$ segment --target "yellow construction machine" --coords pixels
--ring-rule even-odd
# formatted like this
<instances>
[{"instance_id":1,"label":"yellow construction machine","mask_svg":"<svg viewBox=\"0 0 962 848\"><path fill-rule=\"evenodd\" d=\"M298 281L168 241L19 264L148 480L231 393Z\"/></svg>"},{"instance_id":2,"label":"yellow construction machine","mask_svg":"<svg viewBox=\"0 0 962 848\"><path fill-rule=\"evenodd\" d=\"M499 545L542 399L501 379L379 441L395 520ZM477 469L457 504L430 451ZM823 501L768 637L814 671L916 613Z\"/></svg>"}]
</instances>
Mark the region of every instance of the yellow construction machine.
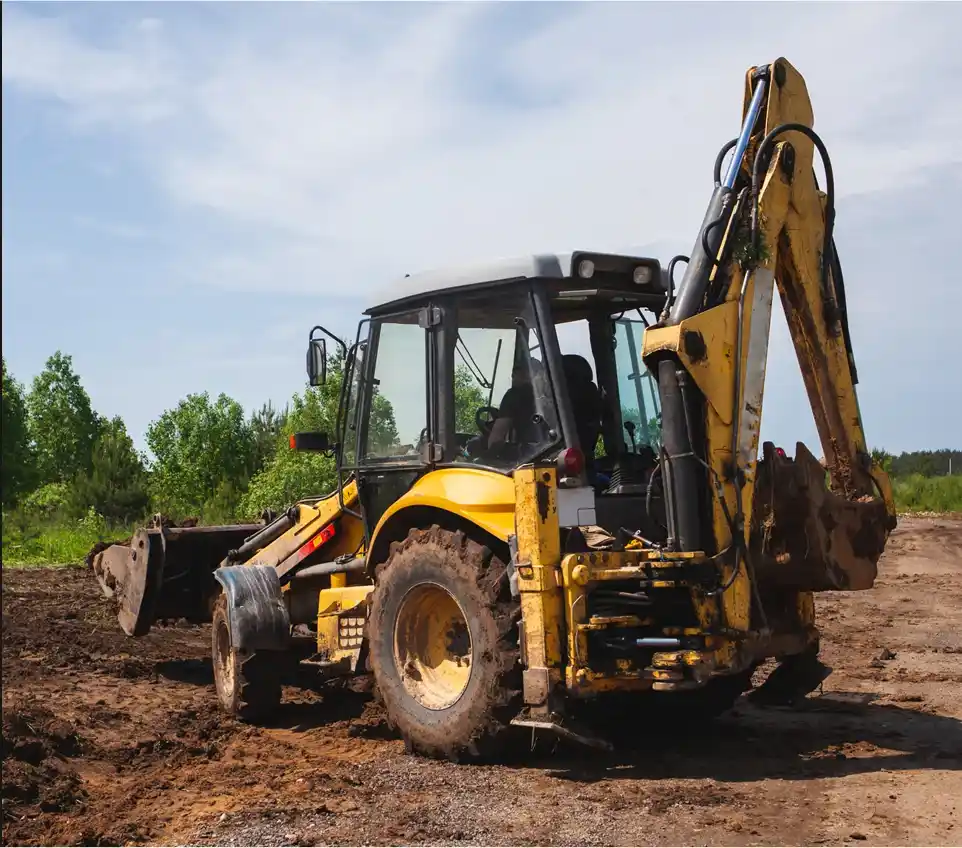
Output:
<instances>
[{"instance_id":1,"label":"yellow construction machine","mask_svg":"<svg viewBox=\"0 0 962 848\"><path fill-rule=\"evenodd\" d=\"M859 407L844 284L834 237L834 176L801 75L781 58L746 73L742 129L716 158L711 201L689 257L676 257L663 268L658 259L580 251L407 276L361 320L353 345L316 326L309 335L307 370L312 387L327 381L328 339L335 339L343 369L336 433L296 433L291 448L326 453L336 463L339 485L329 496L307 498L258 524L217 527L146 526L128 543L93 551L89 561L106 594L116 599L124 632L143 637L158 618L212 621L212 652L218 698L226 710L249 721L266 716L280 701L282 670L289 660L312 663L330 677L371 673L390 720L413 751L445 757L495 752L517 727L535 728L592 744L609 745L596 720L614 702L638 715L657 705L688 715L716 714L752 687L752 673L768 658L779 662L758 693L783 702L812 692L830 671L821 664L813 598L820 591L869 589L896 518L888 479L867 449ZM822 443L821 462L800 442L793 457L759 438L773 296L778 289ZM827 178L820 191L812 162L817 149Z\"/></svg>"}]
</instances>

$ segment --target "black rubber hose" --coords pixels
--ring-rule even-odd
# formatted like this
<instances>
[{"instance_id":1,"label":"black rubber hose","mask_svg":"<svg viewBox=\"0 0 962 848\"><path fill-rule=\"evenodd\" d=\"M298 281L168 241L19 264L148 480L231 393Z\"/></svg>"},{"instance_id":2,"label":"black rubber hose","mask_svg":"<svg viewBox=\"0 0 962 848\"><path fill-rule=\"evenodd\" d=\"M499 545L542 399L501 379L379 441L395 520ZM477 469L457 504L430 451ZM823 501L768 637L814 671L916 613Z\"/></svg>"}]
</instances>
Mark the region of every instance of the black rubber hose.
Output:
<instances>
[{"instance_id":1,"label":"black rubber hose","mask_svg":"<svg viewBox=\"0 0 962 848\"><path fill-rule=\"evenodd\" d=\"M826 177L826 221L822 253L822 285L823 297L830 299L832 321L837 320L841 326L853 383L857 385L858 379L854 359L847 313L846 295L843 275L834 239L835 208L835 194L834 175L829 153L822 140L812 128L797 123L787 123L776 127L767 134L758 148L752 174L752 193L753 199L752 222L752 243L757 249L758 227L758 202L761 178L761 163L766 152L778 135L787 131L797 131L809 138L817 149L822 160ZM829 286L829 276L835 281L834 292ZM814 182L818 188L817 175Z\"/></svg>"},{"instance_id":2,"label":"black rubber hose","mask_svg":"<svg viewBox=\"0 0 962 848\"><path fill-rule=\"evenodd\" d=\"M674 270L678 262L683 262L688 263L690 260L688 256L678 254L669 261L667 272L668 290L664 309L660 320L667 318L674 297L675 285L673 277Z\"/></svg>"},{"instance_id":3,"label":"black rubber hose","mask_svg":"<svg viewBox=\"0 0 962 848\"><path fill-rule=\"evenodd\" d=\"M834 224L835 214L834 197L835 193L834 178L831 162L827 149L818 134L808 126L798 123L787 123L775 127L765 136L757 150L752 171L752 243L757 251L758 225L758 203L764 162L776 137L785 132L794 131L801 133L810 139L818 150L826 172L826 220L821 261L823 295L829 295L828 282L829 272L832 262L832 252L834 245Z\"/></svg>"},{"instance_id":4,"label":"black rubber hose","mask_svg":"<svg viewBox=\"0 0 962 848\"><path fill-rule=\"evenodd\" d=\"M845 287L840 259L833 238L832 249L832 276L835 286L835 291L838 303L839 315L841 320L847 354L848 354L853 384L858 385L857 370L855 364L848 320Z\"/></svg>"},{"instance_id":5,"label":"black rubber hose","mask_svg":"<svg viewBox=\"0 0 962 848\"><path fill-rule=\"evenodd\" d=\"M727 153L731 151L738 143L738 138L736 137L724 145L719 152L716 157L713 174L714 180L714 185L717 187L721 185L721 171L724 159Z\"/></svg>"},{"instance_id":6,"label":"black rubber hose","mask_svg":"<svg viewBox=\"0 0 962 848\"><path fill-rule=\"evenodd\" d=\"M726 223L728 216L723 215L711 222L704 229L702 233L702 247L706 254L712 257L712 263L711 270L718 266L719 262L717 256L712 255L712 249L708 241L708 237L711 231L718 226Z\"/></svg>"},{"instance_id":7,"label":"black rubber hose","mask_svg":"<svg viewBox=\"0 0 962 848\"><path fill-rule=\"evenodd\" d=\"M832 260L831 273L835 288L835 293L838 301L839 315L841 320L847 354L849 358L850 368L853 384L858 385L857 369L855 365L848 319L846 293L842 268L833 233L832 248ZM817 176L813 172L816 188L819 188Z\"/></svg>"},{"instance_id":8,"label":"black rubber hose","mask_svg":"<svg viewBox=\"0 0 962 848\"><path fill-rule=\"evenodd\" d=\"M715 188L699 228L698 235L693 246L687 266L667 323L671 325L675 325L701 311L709 278L716 263L715 258L723 237L724 227L714 223L719 221L723 223L730 218L736 198L736 192L723 186Z\"/></svg>"},{"instance_id":9,"label":"black rubber hose","mask_svg":"<svg viewBox=\"0 0 962 848\"><path fill-rule=\"evenodd\" d=\"M646 500L645 502L646 514L650 520L662 529L667 531L667 528L652 514L652 504L654 484L656 477L661 475L661 465L659 464L653 470L650 476L646 489Z\"/></svg>"}]
</instances>

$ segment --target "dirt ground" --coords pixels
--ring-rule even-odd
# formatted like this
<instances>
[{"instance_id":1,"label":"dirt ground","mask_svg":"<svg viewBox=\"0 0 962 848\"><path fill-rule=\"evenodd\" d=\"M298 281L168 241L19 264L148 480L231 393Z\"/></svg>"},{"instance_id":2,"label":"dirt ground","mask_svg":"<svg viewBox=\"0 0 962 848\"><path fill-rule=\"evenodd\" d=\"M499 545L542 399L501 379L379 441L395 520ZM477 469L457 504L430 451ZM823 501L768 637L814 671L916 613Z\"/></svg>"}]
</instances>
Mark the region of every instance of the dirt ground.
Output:
<instances>
[{"instance_id":1,"label":"dirt ground","mask_svg":"<svg viewBox=\"0 0 962 848\"><path fill-rule=\"evenodd\" d=\"M883 558L875 590L818 597L824 660L836 670L804 709L762 709L746 703L697 734L670 734L653 727L641 745L610 755L567 749L520 751L509 765L462 766L412 757L391 733L363 688L323 687L306 675L286 692L281 712L271 727L248 727L222 716L214 706L208 627L159 627L140 641L123 636L92 578L84 569L4 569L2 590L3 836L4 844L425 844L742 845L765 844L962 845L962 519L903 518Z\"/></svg>"}]
</instances>

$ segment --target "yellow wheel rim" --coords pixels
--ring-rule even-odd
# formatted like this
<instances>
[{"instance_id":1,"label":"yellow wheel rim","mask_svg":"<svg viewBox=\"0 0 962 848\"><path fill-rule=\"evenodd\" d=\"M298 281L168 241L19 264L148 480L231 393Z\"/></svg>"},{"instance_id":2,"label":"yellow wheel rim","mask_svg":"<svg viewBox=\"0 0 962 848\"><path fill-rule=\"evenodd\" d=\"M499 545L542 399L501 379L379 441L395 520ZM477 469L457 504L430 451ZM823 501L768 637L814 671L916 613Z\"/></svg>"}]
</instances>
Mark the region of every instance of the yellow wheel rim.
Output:
<instances>
[{"instance_id":1,"label":"yellow wheel rim","mask_svg":"<svg viewBox=\"0 0 962 848\"><path fill-rule=\"evenodd\" d=\"M471 640L467 620L457 601L444 587L432 583L417 585L407 593L401 602L395 624L394 639L394 659L403 685L407 692L425 708L433 710L443 710L455 704L467 688L471 673Z\"/></svg>"},{"instance_id":2,"label":"yellow wheel rim","mask_svg":"<svg viewBox=\"0 0 962 848\"><path fill-rule=\"evenodd\" d=\"M221 620L218 624L216 631L216 638L217 648L214 660L221 680L221 699L229 699L234 689L235 671L230 641L230 635L227 623Z\"/></svg>"}]
</instances>

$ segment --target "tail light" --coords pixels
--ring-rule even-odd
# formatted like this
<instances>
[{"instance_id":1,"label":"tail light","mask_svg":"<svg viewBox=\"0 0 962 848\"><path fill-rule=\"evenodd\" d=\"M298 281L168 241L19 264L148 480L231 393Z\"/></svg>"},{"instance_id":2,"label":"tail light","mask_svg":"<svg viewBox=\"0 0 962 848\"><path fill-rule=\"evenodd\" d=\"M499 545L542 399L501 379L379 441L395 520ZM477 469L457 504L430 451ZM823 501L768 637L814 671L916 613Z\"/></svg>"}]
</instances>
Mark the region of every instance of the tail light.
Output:
<instances>
[{"instance_id":1,"label":"tail light","mask_svg":"<svg viewBox=\"0 0 962 848\"><path fill-rule=\"evenodd\" d=\"M583 472L585 465L584 455L579 449L569 448L562 453L562 464L564 472L568 476L578 476Z\"/></svg>"}]
</instances>

